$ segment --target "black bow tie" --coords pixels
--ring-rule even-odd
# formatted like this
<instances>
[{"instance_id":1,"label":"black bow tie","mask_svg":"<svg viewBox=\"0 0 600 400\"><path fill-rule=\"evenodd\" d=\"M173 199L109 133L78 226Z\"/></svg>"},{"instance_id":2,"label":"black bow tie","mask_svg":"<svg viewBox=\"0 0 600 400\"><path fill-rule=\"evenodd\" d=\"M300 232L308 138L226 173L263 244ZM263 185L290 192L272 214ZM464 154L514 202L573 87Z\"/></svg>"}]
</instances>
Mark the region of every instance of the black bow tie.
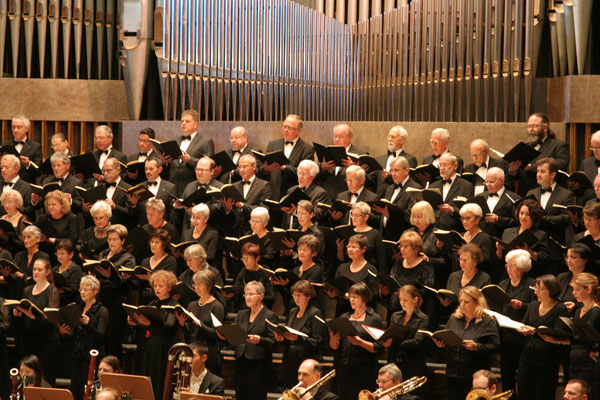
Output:
<instances>
[{"instance_id":1,"label":"black bow tie","mask_svg":"<svg viewBox=\"0 0 600 400\"><path fill-rule=\"evenodd\" d=\"M148 157L148 154L143 152L139 152L139 156L143 156Z\"/></svg>"},{"instance_id":2,"label":"black bow tie","mask_svg":"<svg viewBox=\"0 0 600 400\"><path fill-rule=\"evenodd\" d=\"M13 186L13 182L3 182L3 186L7 186L11 187Z\"/></svg>"},{"instance_id":3,"label":"black bow tie","mask_svg":"<svg viewBox=\"0 0 600 400\"><path fill-rule=\"evenodd\" d=\"M294 145L294 142L292 141L285 141L285 145Z\"/></svg>"},{"instance_id":4,"label":"black bow tie","mask_svg":"<svg viewBox=\"0 0 600 400\"><path fill-rule=\"evenodd\" d=\"M242 184L245 185L250 185L251 183L251 181L247 180L246 181L242 181Z\"/></svg>"},{"instance_id":5,"label":"black bow tie","mask_svg":"<svg viewBox=\"0 0 600 400\"><path fill-rule=\"evenodd\" d=\"M596 159L594 159L594 161L597 167L600 167L600 160Z\"/></svg>"},{"instance_id":6,"label":"black bow tie","mask_svg":"<svg viewBox=\"0 0 600 400\"><path fill-rule=\"evenodd\" d=\"M105 182L107 188L114 186L115 187L117 186L117 182L116 181L111 183ZM157 182L152 183L154 184Z\"/></svg>"},{"instance_id":7,"label":"black bow tie","mask_svg":"<svg viewBox=\"0 0 600 400\"><path fill-rule=\"evenodd\" d=\"M109 150L100 150L100 154L107 154L108 156Z\"/></svg>"},{"instance_id":8,"label":"black bow tie","mask_svg":"<svg viewBox=\"0 0 600 400\"><path fill-rule=\"evenodd\" d=\"M65 178L56 178L56 182L60 184L62 184L64 182Z\"/></svg>"},{"instance_id":9,"label":"black bow tie","mask_svg":"<svg viewBox=\"0 0 600 400\"><path fill-rule=\"evenodd\" d=\"M388 152L388 156L392 156L396 157L396 152L394 151L389 151L388 149L387 154Z\"/></svg>"},{"instance_id":10,"label":"black bow tie","mask_svg":"<svg viewBox=\"0 0 600 400\"><path fill-rule=\"evenodd\" d=\"M352 198L352 196L354 196L358 197L359 194L357 193L350 193Z\"/></svg>"},{"instance_id":11,"label":"black bow tie","mask_svg":"<svg viewBox=\"0 0 600 400\"><path fill-rule=\"evenodd\" d=\"M401 188L400 189L403 187L402 183L394 183L394 185L395 189Z\"/></svg>"},{"instance_id":12,"label":"black bow tie","mask_svg":"<svg viewBox=\"0 0 600 400\"><path fill-rule=\"evenodd\" d=\"M15 141L15 145L19 144L24 145L24 141Z\"/></svg>"},{"instance_id":13,"label":"black bow tie","mask_svg":"<svg viewBox=\"0 0 600 400\"><path fill-rule=\"evenodd\" d=\"M542 194L547 193L552 193L552 187L549 187L545 189L543 188L541 188L541 192Z\"/></svg>"},{"instance_id":14,"label":"black bow tie","mask_svg":"<svg viewBox=\"0 0 600 400\"><path fill-rule=\"evenodd\" d=\"M205 184L199 184L198 187L198 189L202 189L200 188L206 189L207 185Z\"/></svg>"},{"instance_id":15,"label":"black bow tie","mask_svg":"<svg viewBox=\"0 0 600 400\"><path fill-rule=\"evenodd\" d=\"M232 155L235 155L237 152L237 154L241 154L241 151L239 150L233 150L232 148Z\"/></svg>"},{"instance_id":16,"label":"black bow tie","mask_svg":"<svg viewBox=\"0 0 600 400\"><path fill-rule=\"evenodd\" d=\"M489 193L489 197L499 197L498 193Z\"/></svg>"},{"instance_id":17,"label":"black bow tie","mask_svg":"<svg viewBox=\"0 0 600 400\"><path fill-rule=\"evenodd\" d=\"M442 181L444 185L445 184L452 184L452 180L450 179L446 179Z\"/></svg>"},{"instance_id":18,"label":"black bow tie","mask_svg":"<svg viewBox=\"0 0 600 400\"><path fill-rule=\"evenodd\" d=\"M191 140L191 136L182 135L181 138L182 141L189 140Z\"/></svg>"},{"instance_id":19,"label":"black bow tie","mask_svg":"<svg viewBox=\"0 0 600 400\"><path fill-rule=\"evenodd\" d=\"M148 185L149 186L158 185L158 182L154 181L155 182L150 182L149 180Z\"/></svg>"},{"instance_id":20,"label":"black bow tie","mask_svg":"<svg viewBox=\"0 0 600 400\"><path fill-rule=\"evenodd\" d=\"M433 161L434 160L438 159L441 155L442 154L438 155L434 154L432 156Z\"/></svg>"},{"instance_id":21,"label":"black bow tie","mask_svg":"<svg viewBox=\"0 0 600 400\"><path fill-rule=\"evenodd\" d=\"M478 168L480 168L484 167L482 168L487 169L487 164L486 163L482 163L480 167Z\"/></svg>"}]
</instances>

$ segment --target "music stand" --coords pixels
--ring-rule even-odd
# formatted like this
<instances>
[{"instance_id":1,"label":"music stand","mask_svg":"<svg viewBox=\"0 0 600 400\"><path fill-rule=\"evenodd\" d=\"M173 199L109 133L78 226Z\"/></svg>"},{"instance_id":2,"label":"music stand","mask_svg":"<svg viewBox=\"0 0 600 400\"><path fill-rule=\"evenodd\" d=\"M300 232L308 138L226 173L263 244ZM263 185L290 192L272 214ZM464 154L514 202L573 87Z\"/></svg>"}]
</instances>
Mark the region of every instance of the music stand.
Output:
<instances>
[{"instance_id":1,"label":"music stand","mask_svg":"<svg viewBox=\"0 0 600 400\"><path fill-rule=\"evenodd\" d=\"M100 375L100 380L103 388L113 388L121 394L126 393L130 395L132 400L154 400L153 391L150 378L145 376L120 374L108 373L104 373Z\"/></svg>"},{"instance_id":2,"label":"music stand","mask_svg":"<svg viewBox=\"0 0 600 400\"><path fill-rule=\"evenodd\" d=\"M179 392L180 400L224 400L225 398L226 397L215 395L203 394L184 392Z\"/></svg>"},{"instance_id":3,"label":"music stand","mask_svg":"<svg viewBox=\"0 0 600 400\"><path fill-rule=\"evenodd\" d=\"M74 400L72 393L67 389L46 388L40 387L27 386L23 388L24 392L23 393L27 400Z\"/></svg>"}]
</instances>

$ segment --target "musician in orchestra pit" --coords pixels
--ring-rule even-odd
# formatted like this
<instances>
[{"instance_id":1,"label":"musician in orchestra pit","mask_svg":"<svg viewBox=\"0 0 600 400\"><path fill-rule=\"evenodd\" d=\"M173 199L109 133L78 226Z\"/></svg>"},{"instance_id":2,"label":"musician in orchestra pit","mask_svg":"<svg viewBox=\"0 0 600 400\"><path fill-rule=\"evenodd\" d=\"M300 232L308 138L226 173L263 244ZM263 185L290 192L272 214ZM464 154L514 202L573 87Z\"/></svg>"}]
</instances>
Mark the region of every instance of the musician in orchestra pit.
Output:
<instances>
[{"instance_id":1,"label":"musician in orchestra pit","mask_svg":"<svg viewBox=\"0 0 600 400\"><path fill-rule=\"evenodd\" d=\"M112 388L103 388L103 389L99 391L96 395L95 400L120 400L121 396L116 389Z\"/></svg>"},{"instance_id":2,"label":"musician in orchestra pit","mask_svg":"<svg viewBox=\"0 0 600 400\"><path fill-rule=\"evenodd\" d=\"M489 394L493 396L496 392L497 386L497 379L494 374L490 371L485 369L477 370L473 375L472 388L473 390L477 389L482 390Z\"/></svg>"},{"instance_id":3,"label":"musician in orchestra pit","mask_svg":"<svg viewBox=\"0 0 600 400\"><path fill-rule=\"evenodd\" d=\"M181 388L182 392L205 394L223 396L224 394L225 383L224 379L214 374L209 370L207 369L205 364L209 351L207 346L203 342L195 341L189 344L193 351L193 356L191 368L190 383L190 388Z\"/></svg>"},{"instance_id":4,"label":"musician in orchestra pit","mask_svg":"<svg viewBox=\"0 0 600 400\"><path fill-rule=\"evenodd\" d=\"M400 370L395 364L391 363L384 366L379 369L377 381L379 393L390 389L398 385L402 382L403 378L402 372ZM383 396L378 398L378 400L418 400L421 398L409 393L401 396L396 396L393 391Z\"/></svg>"},{"instance_id":5,"label":"musician in orchestra pit","mask_svg":"<svg viewBox=\"0 0 600 400\"><path fill-rule=\"evenodd\" d=\"M42 362L40 360L36 355L30 354L21 359L19 363L19 374L21 378L24 382L25 386L29 386L50 388L51 386L46 380L44 373Z\"/></svg>"},{"instance_id":6,"label":"musician in orchestra pit","mask_svg":"<svg viewBox=\"0 0 600 400\"><path fill-rule=\"evenodd\" d=\"M564 400L583 400L594 399L594 397L591 397L591 392L589 383L585 381L578 379L571 379L565 387Z\"/></svg>"},{"instance_id":7,"label":"musician in orchestra pit","mask_svg":"<svg viewBox=\"0 0 600 400\"><path fill-rule=\"evenodd\" d=\"M323 375L323 370L319 362L313 359L305 359L298 369L297 375L300 385L297 389L303 390L315 384ZM337 400L339 399L337 395L328 391L321 385L317 388L312 390L303 397L302 400L306 399L313 400Z\"/></svg>"}]
</instances>

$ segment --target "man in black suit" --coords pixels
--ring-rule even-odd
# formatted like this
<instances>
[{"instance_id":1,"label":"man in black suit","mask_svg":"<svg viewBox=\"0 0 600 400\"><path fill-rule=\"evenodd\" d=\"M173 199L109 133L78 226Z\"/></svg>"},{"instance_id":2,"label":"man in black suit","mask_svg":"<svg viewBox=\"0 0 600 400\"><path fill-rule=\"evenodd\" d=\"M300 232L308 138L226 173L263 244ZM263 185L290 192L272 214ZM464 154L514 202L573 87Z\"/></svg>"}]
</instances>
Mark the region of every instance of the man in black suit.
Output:
<instances>
[{"instance_id":1,"label":"man in black suit","mask_svg":"<svg viewBox=\"0 0 600 400\"><path fill-rule=\"evenodd\" d=\"M279 201L283 194L291 187L297 184L296 168L303 159L313 159L314 155L314 149L312 145L299 138L300 133L302 129L302 119L297 115L288 115L284 122L282 127L283 133L283 138L270 141L267 146L266 152L282 151L291 162L286 165L280 165L276 163L271 164L265 163L260 172L260 176L266 180L269 180L272 191L272 199Z\"/></svg>"},{"instance_id":2,"label":"man in black suit","mask_svg":"<svg viewBox=\"0 0 600 400\"><path fill-rule=\"evenodd\" d=\"M471 182L474 186L474 191L475 195L479 195L485 191L485 186L482 182L486 180L486 175L490 168L495 167L503 169L505 173L505 177L508 173L508 163L501 159L497 159L490 156L490 150L487 142L481 139L476 139L470 143L470 152L473 163L470 164L464 167L464 172L478 175L482 179L477 179ZM510 186L505 182L508 188Z\"/></svg>"},{"instance_id":3,"label":"man in black suit","mask_svg":"<svg viewBox=\"0 0 600 400\"><path fill-rule=\"evenodd\" d=\"M42 162L42 150L40 144L28 138L28 134L30 129L30 123L29 119L22 115L19 115L12 118L12 128L13 138L2 143L2 146L7 145L14 146L19 154L20 166L19 176L28 183L35 183L35 179L39 175L39 171L29 162L34 162L37 166L40 166Z\"/></svg>"},{"instance_id":4,"label":"man in black suit","mask_svg":"<svg viewBox=\"0 0 600 400\"><path fill-rule=\"evenodd\" d=\"M553 207L556 205L565 206L573 204L574 196L572 192L557 184L555 179L558 172L558 164L556 160L552 158L542 158L537 161L537 181L540 186L527 192L527 196L533 196L541 205L546 214L541 218L540 228L545 231L555 240L564 245L565 243L565 230L571 227L570 221L572 216L562 208Z\"/></svg>"},{"instance_id":5,"label":"man in black suit","mask_svg":"<svg viewBox=\"0 0 600 400\"><path fill-rule=\"evenodd\" d=\"M316 180L322 187L326 189L331 198L336 198L338 194L347 189L345 181L346 177L346 168L354 164L350 157L342 161L342 166L336 166L334 161L319 160L321 171ZM333 129L333 145L345 147L346 153L360 154L364 154L364 152L355 147L352 143L353 136L353 132L351 128L348 124L338 124Z\"/></svg>"},{"instance_id":6,"label":"man in black suit","mask_svg":"<svg viewBox=\"0 0 600 400\"><path fill-rule=\"evenodd\" d=\"M250 215L253 209L260 206L266 207L265 200L271 197L271 187L269 182L261 179L256 176L256 159L251 155L247 154L240 157L238 164L238 170L242 179L232 185L244 196L245 202L235 202L230 198L223 198L221 199L228 213L232 211L235 213L235 223L232 229L232 233L238 237L250 231Z\"/></svg>"},{"instance_id":7,"label":"man in black suit","mask_svg":"<svg viewBox=\"0 0 600 400\"><path fill-rule=\"evenodd\" d=\"M123 153L113 147L113 133L111 128L106 125L101 125L96 128L94 138L97 149L91 152L98 164L101 170L106 160L111 157L116 158L120 163L126 164L127 158ZM93 177L98 184L104 182L104 176L101 174L94 173Z\"/></svg>"},{"instance_id":8,"label":"man in black suit","mask_svg":"<svg viewBox=\"0 0 600 400\"><path fill-rule=\"evenodd\" d=\"M230 141L231 147L223 151L230 157L236 166L237 166L241 156L245 154L252 154L252 148L248 144L248 133L245 127L237 126L230 131ZM215 166L214 175L218 180L225 184L239 181L241 178L238 171L234 170L223 174L221 166ZM260 169L260 163L256 162Z\"/></svg>"},{"instance_id":9,"label":"man in black suit","mask_svg":"<svg viewBox=\"0 0 600 400\"><path fill-rule=\"evenodd\" d=\"M303 190L310 198L311 203L314 205L314 221L320 223L328 216L326 210L316 204L318 203L331 204L331 199L328 193L321 187L316 185L314 181L319 171L318 165L313 160L302 160L299 165L297 171L298 180L299 184L290 188L287 194L291 193L297 188ZM298 223L295 217L297 204L292 204L292 207L281 207L286 214L281 225L284 229L298 228Z\"/></svg>"},{"instance_id":10,"label":"man in black suit","mask_svg":"<svg viewBox=\"0 0 600 400\"><path fill-rule=\"evenodd\" d=\"M198 341L190 343L193 353L190 380L190 386L189 391L194 393L223 396L225 384L224 379L214 374L207 369L205 364L208 357L208 348L205 343Z\"/></svg>"},{"instance_id":11,"label":"man in black suit","mask_svg":"<svg viewBox=\"0 0 600 400\"><path fill-rule=\"evenodd\" d=\"M438 168L439 168L440 158L442 154L450 153L448 148L450 139L450 135L449 131L443 128L435 128L431 134L430 143L433 153L433 154L425 157L422 164L430 164ZM417 178L424 187L428 183L432 184L432 177L428 174L417 174ZM457 161L456 173L462 173L463 167L463 160L458 155L454 155Z\"/></svg>"},{"instance_id":12,"label":"man in black suit","mask_svg":"<svg viewBox=\"0 0 600 400\"><path fill-rule=\"evenodd\" d=\"M165 211L164 215L167 220L171 220L172 216L171 213L173 201L171 196L166 193L174 194L177 193L177 188L172 182L162 179L160 175L162 171L162 163L160 159L150 158L145 161L145 173L147 180L142 183L153 194L155 198L162 200L165 206ZM128 198L131 203L139 225L142 225L147 222L145 208L146 200L139 202L137 196L132 196L128 195Z\"/></svg>"},{"instance_id":13,"label":"man in black suit","mask_svg":"<svg viewBox=\"0 0 600 400\"><path fill-rule=\"evenodd\" d=\"M138 139L138 148L139 152L131 154L127 158L127 163L134 161L144 162L149 158L160 158L160 155L156 152L150 139L155 139L155 131L151 128L144 128L139 132ZM137 185L145 180L145 175L137 170L133 172L127 171L125 179L127 182L133 185Z\"/></svg>"},{"instance_id":14,"label":"man in black suit","mask_svg":"<svg viewBox=\"0 0 600 400\"><path fill-rule=\"evenodd\" d=\"M458 206L452 200L459 196L469 199L473 196L473 186L467 181L457 176L458 160L456 156L451 153L443 153L439 159L440 175L442 179L435 182L430 185L431 188L436 188L440 190L444 204L440 205L435 212L436 216L436 226L442 229L462 231L463 229L460 219L459 210Z\"/></svg>"},{"instance_id":15,"label":"man in black suit","mask_svg":"<svg viewBox=\"0 0 600 400\"><path fill-rule=\"evenodd\" d=\"M503 231L507 228L517 226L517 222L515 218L515 203L520 199L518 195L505 188L505 175L503 169L496 167L491 167L487 171L485 184L488 190L479 195L484 197L490 212L486 214L479 224L483 231L494 237L501 238Z\"/></svg>"},{"instance_id":16,"label":"man in black suit","mask_svg":"<svg viewBox=\"0 0 600 400\"><path fill-rule=\"evenodd\" d=\"M195 168L198 161L202 156L206 156L211 157L214 153L214 141L202 135L197 132L199 124L199 114L194 110L186 110L182 112L181 121L181 125L182 135L175 139L179 145L183 154L177 160L173 160L168 156L162 156L163 165L168 165L169 173L169 181L176 185L178 190L177 194L181 193L187 184L195 180Z\"/></svg>"},{"instance_id":17,"label":"man in black suit","mask_svg":"<svg viewBox=\"0 0 600 400\"><path fill-rule=\"evenodd\" d=\"M322 378L323 374L322 366L315 359L305 359L298 369L298 380L300 384L299 389L302 390L314 385L318 380ZM322 384L319 388L316 388L311 391L311 396L306 396L312 400L338 400L338 396L326 390Z\"/></svg>"},{"instance_id":18,"label":"man in black suit","mask_svg":"<svg viewBox=\"0 0 600 400\"><path fill-rule=\"evenodd\" d=\"M60 152L54 152L50 158L51 165L53 170L53 175L47 177L42 181L42 185L54 182L58 183L61 189L71 200L71 211L75 213L81 213L82 209L82 202L81 197L74 187L79 186L83 186L82 180L70 174L71 163L70 158L67 154ZM32 197L32 204L37 207L41 208L44 199L41 198L34 193Z\"/></svg>"},{"instance_id":19,"label":"man in black suit","mask_svg":"<svg viewBox=\"0 0 600 400\"><path fill-rule=\"evenodd\" d=\"M408 160L402 156L397 156L390 164L390 174L393 183L387 187L383 197L398 207L398 209L387 206L382 208L375 205L372 206L372 210L382 215L380 229L384 239L389 240L397 241L405 230L411 227L410 220L410 211L414 203L413 198L406 193L406 189L410 187L419 189L423 188L419 184L410 177L410 169Z\"/></svg>"},{"instance_id":20,"label":"man in black suit","mask_svg":"<svg viewBox=\"0 0 600 400\"><path fill-rule=\"evenodd\" d=\"M585 172L591 182L594 182L600 168L600 131L597 131L591 135L591 143L590 150L592 150L593 156L589 158L584 159L581 163L579 170ZM577 204L582 205L591 200L596 198L593 187L582 192L578 184L572 184L571 187L577 197Z\"/></svg>"},{"instance_id":21,"label":"man in black suit","mask_svg":"<svg viewBox=\"0 0 600 400\"><path fill-rule=\"evenodd\" d=\"M68 140L65 134L61 132L59 132L52 135L51 140L51 147L53 152L61 152L65 153L69 156L73 156L75 154L71 151Z\"/></svg>"},{"instance_id":22,"label":"man in black suit","mask_svg":"<svg viewBox=\"0 0 600 400\"><path fill-rule=\"evenodd\" d=\"M393 184L393 180L390 171L392 161L397 157L400 156L404 157L407 161L410 168L415 168L417 165L417 161L414 156L406 152L403 148L408 136L406 129L400 125L398 125L391 128L388 133L387 140L387 153L376 157L379 164L385 168L381 171L375 171L370 173L368 178L370 182L368 185L376 189L374 190L381 195L383 195L388 186Z\"/></svg>"},{"instance_id":23,"label":"man in black suit","mask_svg":"<svg viewBox=\"0 0 600 400\"><path fill-rule=\"evenodd\" d=\"M518 192L522 197L530 190L538 185L536 176L537 170L537 164L540 159L550 157L555 159L559 170L568 171L570 158L569 149L566 142L556 139L555 133L550 129L548 117L544 114L536 113L530 116L527 124L528 140L528 144L540 152L539 156L527 166L522 166L520 161L511 162L509 166L509 171L514 180L519 180Z\"/></svg>"},{"instance_id":24,"label":"man in black suit","mask_svg":"<svg viewBox=\"0 0 600 400\"><path fill-rule=\"evenodd\" d=\"M336 198L353 204L360 202L365 202L377 200L381 197L380 196L367 189L365 186L366 175L365 170L358 166L354 165L347 168L346 175L346 182L348 190L340 193ZM339 211L334 211L328 210L335 226L341 225L351 224L350 209L344 214ZM380 216L370 215L367 223L374 228L378 230L380 222Z\"/></svg>"},{"instance_id":25,"label":"man in black suit","mask_svg":"<svg viewBox=\"0 0 600 400\"><path fill-rule=\"evenodd\" d=\"M0 183L3 192L13 189L20 193L23 199L23 205L20 210L28 219L30 221L35 221L35 211L31 202L32 200L32 190L30 184L28 183L20 177L19 172L21 165L19 158L11 154L7 154L2 157L0 162L2 179ZM4 215L5 211L4 208L0 204L0 210Z\"/></svg>"}]
</instances>

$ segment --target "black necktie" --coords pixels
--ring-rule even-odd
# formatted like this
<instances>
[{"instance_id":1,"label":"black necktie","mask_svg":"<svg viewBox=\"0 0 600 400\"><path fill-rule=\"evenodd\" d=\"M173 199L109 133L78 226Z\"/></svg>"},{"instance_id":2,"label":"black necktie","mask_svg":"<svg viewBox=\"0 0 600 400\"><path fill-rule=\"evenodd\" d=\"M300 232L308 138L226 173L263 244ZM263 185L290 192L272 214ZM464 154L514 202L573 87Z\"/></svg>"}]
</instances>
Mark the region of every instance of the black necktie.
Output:
<instances>
[{"instance_id":1,"label":"black necktie","mask_svg":"<svg viewBox=\"0 0 600 400\"><path fill-rule=\"evenodd\" d=\"M549 187L545 189L543 188L541 188L541 194L548 193L552 194L552 187Z\"/></svg>"},{"instance_id":2,"label":"black necktie","mask_svg":"<svg viewBox=\"0 0 600 400\"><path fill-rule=\"evenodd\" d=\"M107 182L105 183L107 188L112 187L114 186L115 188L117 184L115 180L115 182L109 183ZM154 184L157 182L152 183Z\"/></svg>"},{"instance_id":3,"label":"black necktie","mask_svg":"<svg viewBox=\"0 0 600 400\"><path fill-rule=\"evenodd\" d=\"M349 193L351 194L351 198L353 196L358 197L358 193Z\"/></svg>"},{"instance_id":4,"label":"black necktie","mask_svg":"<svg viewBox=\"0 0 600 400\"><path fill-rule=\"evenodd\" d=\"M13 182L3 182L3 186L7 186L11 187L13 186Z\"/></svg>"},{"instance_id":5,"label":"black necktie","mask_svg":"<svg viewBox=\"0 0 600 400\"><path fill-rule=\"evenodd\" d=\"M24 145L24 141L15 141L15 145L22 144L20 145Z\"/></svg>"},{"instance_id":6,"label":"black necktie","mask_svg":"<svg viewBox=\"0 0 600 400\"><path fill-rule=\"evenodd\" d=\"M62 184L64 182L64 178L57 178L56 181L57 183Z\"/></svg>"},{"instance_id":7,"label":"black necktie","mask_svg":"<svg viewBox=\"0 0 600 400\"><path fill-rule=\"evenodd\" d=\"M250 185L251 183L252 182L248 180L246 181L242 181L243 185Z\"/></svg>"},{"instance_id":8,"label":"black necktie","mask_svg":"<svg viewBox=\"0 0 600 400\"><path fill-rule=\"evenodd\" d=\"M285 145L292 145L295 143L292 141L285 141Z\"/></svg>"},{"instance_id":9,"label":"black necktie","mask_svg":"<svg viewBox=\"0 0 600 400\"><path fill-rule=\"evenodd\" d=\"M498 193L489 193L489 197L499 197Z\"/></svg>"},{"instance_id":10,"label":"black necktie","mask_svg":"<svg viewBox=\"0 0 600 400\"><path fill-rule=\"evenodd\" d=\"M182 141L189 140L191 140L190 136L188 136L182 135L181 138Z\"/></svg>"},{"instance_id":11,"label":"black necktie","mask_svg":"<svg viewBox=\"0 0 600 400\"><path fill-rule=\"evenodd\" d=\"M447 180L443 180L443 184L452 184L452 180L450 179L445 179Z\"/></svg>"},{"instance_id":12,"label":"black necktie","mask_svg":"<svg viewBox=\"0 0 600 400\"><path fill-rule=\"evenodd\" d=\"M148 185L149 186L157 185L159 183L155 182L157 181L151 182L149 180Z\"/></svg>"}]
</instances>

